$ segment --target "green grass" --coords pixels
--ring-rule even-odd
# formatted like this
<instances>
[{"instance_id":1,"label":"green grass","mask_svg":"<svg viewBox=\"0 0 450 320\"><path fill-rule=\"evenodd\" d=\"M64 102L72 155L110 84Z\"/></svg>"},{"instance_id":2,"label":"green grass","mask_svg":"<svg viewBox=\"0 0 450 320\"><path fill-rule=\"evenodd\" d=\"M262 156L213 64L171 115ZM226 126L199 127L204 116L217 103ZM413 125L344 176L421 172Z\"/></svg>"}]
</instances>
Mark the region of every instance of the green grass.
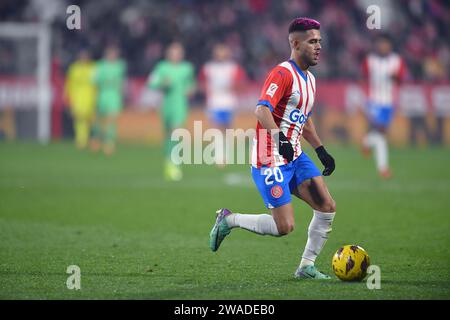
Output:
<instances>
[{"instance_id":1,"label":"green grass","mask_svg":"<svg viewBox=\"0 0 450 320\"><path fill-rule=\"evenodd\" d=\"M354 147L329 147L337 162L337 170L327 181L338 208L332 234L318 260L319 268L331 274L331 258L335 250L342 244L359 244L367 250L373 264L381 266L381 290L368 290L365 283L344 283L335 278L329 282L297 281L293 276L306 240L306 230L313 212L296 198L296 231L283 238L262 237L242 230L234 230L216 254L208 249L208 234L213 223L215 210L224 206L242 213L264 213L265 208L251 180L248 166L229 166L224 171L211 166L186 166L184 180L179 183L167 183L162 178L162 156L157 147L133 145L120 146L118 153L111 158L75 150L71 144L60 143L48 145L0 143L0 299L305 299L450 299L450 151L446 149L393 149L390 155L395 176L391 181L380 181L375 172L372 161L363 159ZM81 290L68 290L66 268L74 264L81 268ZM229 185L224 182L231 175L240 180L239 185Z\"/></svg>"}]
</instances>

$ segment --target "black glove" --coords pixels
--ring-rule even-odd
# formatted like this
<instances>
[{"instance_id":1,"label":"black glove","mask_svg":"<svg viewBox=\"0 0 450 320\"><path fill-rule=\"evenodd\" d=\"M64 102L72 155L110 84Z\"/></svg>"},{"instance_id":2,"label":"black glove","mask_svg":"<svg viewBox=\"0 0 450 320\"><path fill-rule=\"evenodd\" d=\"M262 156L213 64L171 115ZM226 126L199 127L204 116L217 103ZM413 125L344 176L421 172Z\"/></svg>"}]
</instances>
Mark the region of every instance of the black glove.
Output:
<instances>
[{"instance_id":1,"label":"black glove","mask_svg":"<svg viewBox=\"0 0 450 320\"><path fill-rule=\"evenodd\" d=\"M293 148L291 144L283 132L280 131L274 135L275 142L279 143L278 144L278 150L280 154L281 155L289 162L293 161L294 152Z\"/></svg>"},{"instance_id":2,"label":"black glove","mask_svg":"<svg viewBox=\"0 0 450 320\"><path fill-rule=\"evenodd\" d=\"M315 149L315 150L319 159L324 166L325 168L322 174L325 176L329 176L335 169L335 161L333 157L327 152L323 146L321 146Z\"/></svg>"}]
</instances>

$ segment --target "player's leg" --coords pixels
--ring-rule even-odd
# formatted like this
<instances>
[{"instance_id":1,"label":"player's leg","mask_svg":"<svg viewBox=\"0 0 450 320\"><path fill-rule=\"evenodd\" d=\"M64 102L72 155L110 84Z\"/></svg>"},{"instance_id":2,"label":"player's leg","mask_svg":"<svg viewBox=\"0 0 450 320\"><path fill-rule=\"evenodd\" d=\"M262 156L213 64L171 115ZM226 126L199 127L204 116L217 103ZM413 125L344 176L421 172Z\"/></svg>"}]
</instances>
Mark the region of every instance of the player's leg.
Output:
<instances>
[{"instance_id":1,"label":"player's leg","mask_svg":"<svg viewBox=\"0 0 450 320\"><path fill-rule=\"evenodd\" d=\"M288 203L279 207L270 209L271 215L267 214L249 214L231 213L226 216L226 222L230 228L234 228L238 227L262 235L283 236L288 234L293 231L295 225L294 214L292 203Z\"/></svg>"},{"instance_id":2,"label":"player's leg","mask_svg":"<svg viewBox=\"0 0 450 320\"><path fill-rule=\"evenodd\" d=\"M368 107L368 118L370 126L369 131L362 144L367 148L371 148L374 152L376 166L379 173L382 178L390 178L391 174L388 162L388 145L386 137L388 127L392 119L393 113L392 107L387 105L385 106L371 103Z\"/></svg>"},{"instance_id":3,"label":"player's leg","mask_svg":"<svg viewBox=\"0 0 450 320\"><path fill-rule=\"evenodd\" d=\"M117 128L117 113L114 109L113 111L109 112L105 118L104 121L104 138L103 151L105 155L111 155L115 152L116 148Z\"/></svg>"},{"instance_id":4,"label":"player's leg","mask_svg":"<svg viewBox=\"0 0 450 320\"><path fill-rule=\"evenodd\" d=\"M115 152L116 148L117 132L117 125L118 117L122 109L123 105L122 96L118 90L113 92L109 92L105 97L103 106L104 114L105 114L104 133L105 134L104 139L103 151L105 155L111 155Z\"/></svg>"},{"instance_id":5,"label":"player's leg","mask_svg":"<svg viewBox=\"0 0 450 320\"><path fill-rule=\"evenodd\" d=\"M76 105L71 106L71 113L73 121L73 125L75 140L75 144L78 149L83 149L86 145L87 141L85 141L84 133L85 129L86 122L84 121L86 117L85 112L86 114L84 106L79 104L74 104Z\"/></svg>"},{"instance_id":6,"label":"player's leg","mask_svg":"<svg viewBox=\"0 0 450 320\"><path fill-rule=\"evenodd\" d=\"M378 128L380 135L377 142L377 149L378 149L376 157L377 168L380 175L383 179L388 179L392 176L389 164L389 154L387 138L387 134L388 128L392 120L393 114L393 110L392 106L387 105L382 107L380 113L380 117L378 123Z\"/></svg>"},{"instance_id":7,"label":"player's leg","mask_svg":"<svg viewBox=\"0 0 450 320\"><path fill-rule=\"evenodd\" d=\"M328 235L332 230L331 226L335 215L336 205L328 190L321 173L311 160L304 153L294 162L296 169L294 177L291 183L291 190L293 194L308 203L313 209L313 216L308 228L308 238L301 260L300 264L295 274L296 277L302 278L329 279L329 277L316 269L315 264L315 260L320 253L328 238Z\"/></svg>"},{"instance_id":8,"label":"player's leg","mask_svg":"<svg viewBox=\"0 0 450 320\"><path fill-rule=\"evenodd\" d=\"M278 237L289 234L294 228L294 211L291 202L289 183L293 173L293 168L292 163L284 166L271 168L252 168L252 175L255 183L259 190L267 208L270 208L272 214L251 214L233 213L227 209L222 209L218 211L216 222L210 234L210 246L212 251L216 251L219 247L223 239L230 233L233 228L241 228L255 233L261 235L270 235Z\"/></svg>"},{"instance_id":9,"label":"player's leg","mask_svg":"<svg viewBox=\"0 0 450 320\"><path fill-rule=\"evenodd\" d=\"M106 95L104 91L100 90L98 97L95 113L95 117L93 121L92 132L92 136L90 144L91 151L97 152L101 150L103 144L105 139L105 135L104 128L105 117L107 113L107 104L108 100Z\"/></svg>"},{"instance_id":10,"label":"player's leg","mask_svg":"<svg viewBox=\"0 0 450 320\"><path fill-rule=\"evenodd\" d=\"M388 145L386 136L387 134L387 127L379 127L375 135L375 140L374 145L376 166L379 174L382 178L387 179L391 178L391 172L388 159L389 157Z\"/></svg>"},{"instance_id":11,"label":"player's leg","mask_svg":"<svg viewBox=\"0 0 450 320\"><path fill-rule=\"evenodd\" d=\"M92 135L90 143L90 149L95 152L98 152L101 148L103 140L103 116L98 111L93 121L92 128Z\"/></svg>"},{"instance_id":12,"label":"player's leg","mask_svg":"<svg viewBox=\"0 0 450 320\"><path fill-rule=\"evenodd\" d=\"M83 149L87 147L89 142L91 126L94 116L93 109L92 105L88 105L79 107L76 109L75 115L75 124L76 144L78 148Z\"/></svg>"},{"instance_id":13,"label":"player's leg","mask_svg":"<svg viewBox=\"0 0 450 320\"><path fill-rule=\"evenodd\" d=\"M292 231L294 227L293 209L291 202L280 207L271 209L272 215L268 214L251 214L233 213L227 209L221 209L217 211L216 221L210 233L210 247L212 251L217 251L224 238L230 233L233 228L241 228L260 235L269 235L277 237L286 235Z\"/></svg>"},{"instance_id":14,"label":"player's leg","mask_svg":"<svg viewBox=\"0 0 450 320\"><path fill-rule=\"evenodd\" d=\"M187 111L182 108L177 109L172 107L164 106L162 114L162 120L164 128L164 142L163 144L165 161L164 174L165 179L171 181L178 181L182 179L182 171L180 166L174 164L172 160L172 151L176 143L175 141L172 141L171 137L173 130L182 126L186 120L187 115Z\"/></svg>"},{"instance_id":15,"label":"player's leg","mask_svg":"<svg viewBox=\"0 0 450 320\"><path fill-rule=\"evenodd\" d=\"M389 169L388 164L388 155L386 135L386 128L381 126L373 125L370 130L365 139L365 145L373 150L377 170L381 173Z\"/></svg>"},{"instance_id":16,"label":"player's leg","mask_svg":"<svg viewBox=\"0 0 450 320\"><path fill-rule=\"evenodd\" d=\"M210 111L210 120L213 127L219 129L222 133L224 138L226 139L226 129L230 127L232 120L233 115L231 110L225 109L215 109ZM227 158L228 150L226 149L228 144L226 140L219 139L215 141L215 163L219 168L223 168L227 162Z\"/></svg>"},{"instance_id":17,"label":"player's leg","mask_svg":"<svg viewBox=\"0 0 450 320\"><path fill-rule=\"evenodd\" d=\"M376 103L370 101L367 106L366 111L366 117L369 125L369 129L366 135L363 139L363 143L362 150L364 155L368 157L373 150L376 158L379 151L379 143L382 139L381 135L383 134L383 128L381 124L382 114L382 109L380 105Z\"/></svg>"},{"instance_id":18,"label":"player's leg","mask_svg":"<svg viewBox=\"0 0 450 320\"><path fill-rule=\"evenodd\" d=\"M171 158L171 155L175 142L171 140L171 134L173 130L170 125L166 125L166 127L164 130L164 140L163 144L165 161L164 168L164 176L166 180L171 181L178 181L182 179L182 171L179 165L174 164Z\"/></svg>"},{"instance_id":19,"label":"player's leg","mask_svg":"<svg viewBox=\"0 0 450 320\"><path fill-rule=\"evenodd\" d=\"M84 117L79 117L75 118L75 126L74 124L75 138L76 146L80 149L84 149L87 145L89 137L89 120Z\"/></svg>"},{"instance_id":20,"label":"player's leg","mask_svg":"<svg viewBox=\"0 0 450 320\"><path fill-rule=\"evenodd\" d=\"M329 193L325 183L321 175L307 180L297 187L294 194L309 204L313 209L313 216L308 228L308 239L301 258L300 264L295 273L295 277L303 278L329 279L329 277L316 269L315 264L316 259L322 250L332 229L332 223L334 219L336 207L334 201Z\"/></svg>"},{"instance_id":21,"label":"player's leg","mask_svg":"<svg viewBox=\"0 0 450 320\"><path fill-rule=\"evenodd\" d=\"M363 138L362 143L361 150L363 154L366 158L369 158L374 147L374 144L376 131L373 124L375 118L376 119L377 118L377 114L378 110L373 102L369 101L366 106L365 111L365 115L369 126L368 130L366 134Z\"/></svg>"}]
</instances>

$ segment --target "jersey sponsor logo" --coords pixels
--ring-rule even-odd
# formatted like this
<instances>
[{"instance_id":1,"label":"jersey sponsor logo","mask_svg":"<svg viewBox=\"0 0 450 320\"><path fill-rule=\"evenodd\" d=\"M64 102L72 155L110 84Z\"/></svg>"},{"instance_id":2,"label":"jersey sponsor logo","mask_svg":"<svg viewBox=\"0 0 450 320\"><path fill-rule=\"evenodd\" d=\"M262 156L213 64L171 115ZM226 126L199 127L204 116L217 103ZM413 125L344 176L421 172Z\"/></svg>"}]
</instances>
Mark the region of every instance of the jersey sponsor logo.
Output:
<instances>
[{"instance_id":1,"label":"jersey sponsor logo","mask_svg":"<svg viewBox=\"0 0 450 320\"><path fill-rule=\"evenodd\" d=\"M266 92L266 94L273 98L273 96L277 90L278 89L278 85L274 83L271 83L269 86L269 87Z\"/></svg>"},{"instance_id":2,"label":"jersey sponsor logo","mask_svg":"<svg viewBox=\"0 0 450 320\"><path fill-rule=\"evenodd\" d=\"M297 122L300 124L304 124L307 120L311 114L311 112L310 112L305 116L299 109L295 109L290 113L289 117L292 122Z\"/></svg>"},{"instance_id":3,"label":"jersey sponsor logo","mask_svg":"<svg viewBox=\"0 0 450 320\"><path fill-rule=\"evenodd\" d=\"M277 198L277 199L281 197L283 194L283 190L281 186L277 185L276 185L272 187L270 193L271 191L271 194L273 198Z\"/></svg>"}]
</instances>

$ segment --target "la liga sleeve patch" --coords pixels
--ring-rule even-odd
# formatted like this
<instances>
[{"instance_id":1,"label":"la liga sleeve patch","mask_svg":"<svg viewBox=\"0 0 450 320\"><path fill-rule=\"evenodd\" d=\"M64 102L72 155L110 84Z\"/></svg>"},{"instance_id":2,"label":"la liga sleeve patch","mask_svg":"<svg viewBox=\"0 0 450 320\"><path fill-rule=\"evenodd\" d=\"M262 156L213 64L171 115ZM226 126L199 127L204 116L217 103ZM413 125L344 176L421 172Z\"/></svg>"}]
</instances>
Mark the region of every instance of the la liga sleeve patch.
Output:
<instances>
[{"instance_id":1,"label":"la liga sleeve patch","mask_svg":"<svg viewBox=\"0 0 450 320\"><path fill-rule=\"evenodd\" d=\"M274 95L278 88L278 85L275 83L270 83L270 84L266 92L266 95L268 95L273 98Z\"/></svg>"}]
</instances>

